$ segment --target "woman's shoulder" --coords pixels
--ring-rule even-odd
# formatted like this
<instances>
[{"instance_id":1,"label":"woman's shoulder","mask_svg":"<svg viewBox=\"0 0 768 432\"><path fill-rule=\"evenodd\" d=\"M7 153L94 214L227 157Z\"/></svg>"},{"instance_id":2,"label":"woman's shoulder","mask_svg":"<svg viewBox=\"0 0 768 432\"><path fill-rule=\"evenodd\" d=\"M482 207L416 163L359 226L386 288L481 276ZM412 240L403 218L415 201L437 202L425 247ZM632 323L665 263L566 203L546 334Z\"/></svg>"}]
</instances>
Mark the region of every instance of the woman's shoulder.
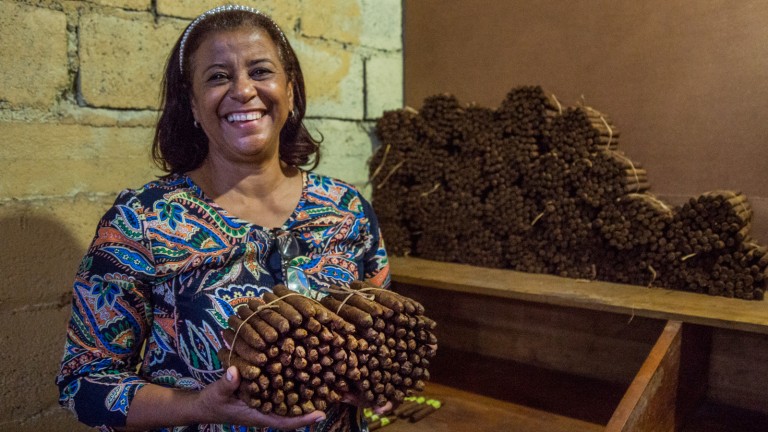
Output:
<instances>
[{"instance_id":1,"label":"woman's shoulder","mask_svg":"<svg viewBox=\"0 0 768 432\"><path fill-rule=\"evenodd\" d=\"M359 189L354 185L345 181L329 176L309 171L307 174L307 186L306 194L314 202L332 206L344 211L351 211L355 213L366 211L369 205L366 199Z\"/></svg>"},{"instance_id":2,"label":"woman's shoulder","mask_svg":"<svg viewBox=\"0 0 768 432\"><path fill-rule=\"evenodd\" d=\"M174 194L189 192L194 192L193 187L188 180L187 176L175 174L153 180L137 188L128 188L121 191L118 195L116 200L116 204L124 204L131 203L145 207L152 207L157 201L166 200Z\"/></svg>"},{"instance_id":3,"label":"woman's shoulder","mask_svg":"<svg viewBox=\"0 0 768 432\"><path fill-rule=\"evenodd\" d=\"M310 171L307 171L307 187L312 192L319 192L319 193L332 191L337 193L341 192L345 193L349 193L360 196L362 195L359 189L351 183L326 175Z\"/></svg>"}]
</instances>

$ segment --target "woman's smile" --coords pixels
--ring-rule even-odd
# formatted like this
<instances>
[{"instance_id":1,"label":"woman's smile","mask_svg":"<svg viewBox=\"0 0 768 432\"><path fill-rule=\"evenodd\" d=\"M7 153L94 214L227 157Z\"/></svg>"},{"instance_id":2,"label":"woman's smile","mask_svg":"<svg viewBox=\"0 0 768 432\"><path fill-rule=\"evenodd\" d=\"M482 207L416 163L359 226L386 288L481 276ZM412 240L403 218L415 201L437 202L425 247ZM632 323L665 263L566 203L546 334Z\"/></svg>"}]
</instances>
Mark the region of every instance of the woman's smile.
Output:
<instances>
[{"instance_id":1,"label":"woman's smile","mask_svg":"<svg viewBox=\"0 0 768 432\"><path fill-rule=\"evenodd\" d=\"M277 47L266 32L260 29L244 27L233 30L216 32L205 39L191 57L192 71L192 87L191 98L194 117L200 124L209 140L209 157L232 163L261 163L279 158L280 133L293 107L293 89L281 63Z\"/></svg>"},{"instance_id":2,"label":"woman's smile","mask_svg":"<svg viewBox=\"0 0 768 432\"><path fill-rule=\"evenodd\" d=\"M226 115L226 119L229 123L233 123L248 122L261 119L263 116L263 112L250 112L246 113L233 113Z\"/></svg>"},{"instance_id":3,"label":"woman's smile","mask_svg":"<svg viewBox=\"0 0 768 432\"><path fill-rule=\"evenodd\" d=\"M233 112L222 116L223 123L222 127L231 128L237 131L244 132L251 134L257 133L261 129L266 127L266 115L264 110L254 111Z\"/></svg>"}]
</instances>

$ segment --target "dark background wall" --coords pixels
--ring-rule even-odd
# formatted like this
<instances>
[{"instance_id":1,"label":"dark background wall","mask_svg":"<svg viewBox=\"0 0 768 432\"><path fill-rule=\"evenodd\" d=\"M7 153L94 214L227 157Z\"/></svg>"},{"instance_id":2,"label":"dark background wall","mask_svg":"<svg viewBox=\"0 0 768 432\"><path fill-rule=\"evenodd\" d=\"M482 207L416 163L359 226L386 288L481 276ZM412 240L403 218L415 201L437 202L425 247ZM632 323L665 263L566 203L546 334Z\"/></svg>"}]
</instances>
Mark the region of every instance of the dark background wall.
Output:
<instances>
[{"instance_id":1,"label":"dark background wall","mask_svg":"<svg viewBox=\"0 0 768 432\"><path fill-rule=\"evenodd\" d=\"M752 231L760 244L768 244L768 41L768 2L753 0L731 2L712 0L673 2L665 0L620 1L610 0L535 0L519 1L475 0L404 0L405 52L405 104L417 108L428 95L446 92L456 95L462 101L496 108L510 89L520 85L540 85L567 106L583 103L607 114L621 131L620 150L647 169L653 193L671 205L713 189L742 190L749 198L756 213Z\"/></svg>"}]
</instances>

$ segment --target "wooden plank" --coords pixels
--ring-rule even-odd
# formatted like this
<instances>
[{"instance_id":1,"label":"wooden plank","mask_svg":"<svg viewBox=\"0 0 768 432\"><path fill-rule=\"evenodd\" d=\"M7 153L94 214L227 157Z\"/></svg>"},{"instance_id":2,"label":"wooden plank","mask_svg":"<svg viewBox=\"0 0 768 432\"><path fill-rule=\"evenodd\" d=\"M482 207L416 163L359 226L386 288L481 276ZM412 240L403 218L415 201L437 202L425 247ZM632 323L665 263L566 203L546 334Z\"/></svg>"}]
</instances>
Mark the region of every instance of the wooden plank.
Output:
<instances>
[{"instance_id":1,"label":"wooden plank","mask_svg":"<svg viewBox=\"0 0 768 432\"><path fill-rule=\"evenodd\" d=\"M448 432L485 431L545 432L602 431L603 426L562 416L516 404L499 400L435 383L429 383L422 394L439 400L444 403L441 408L415 424L401 419L379 430L387 432L444 431Z\"/></svg>"},{"instance_id":2,"label":"wooden plank","mask_svg":"<svg viewBox=\"0 0 768 432\"><path fill-rule=\"evenodd\" d=\"M629 383L615 383L571 374L512 361L482 356L475 352L464 352L441 347L438 354L430 364L431 379L430 384L440 384L503 401L591 423L603 425L607 424L626 391ZM635 373L640 368L638 363Z\"/></svg>"},{"instance_id":3,"label":"wooden plank","mask_svg":"<svg viewBox=\"0 0 768 432\"><path fill-rule=\"evenodd\" d=\"M458 292L442 292L435 296L435 289L395 283L393 289L419 301L425 306L428 315L439 323L435 330L441 349L450 348L500 359L504 359L567 373L629 385L662 331L666 321L618 314Z\"/></svg>"},{"instance_id":4,"label":"wooden plank","mask_svg":"<svg viewBox=\"0 0 768 432\"><path fill-rule=\"evenodd\" d=\"M768 302L723 298L658 288L650 288L597 281L585 281L548 275L523 273L510 270L485 268L406 257L390 257L393 281L447 290L480 294L536 302L589 309L668 320L676 320L716 327L768 334Z\"/></svg>"},{"instance_id":5,"label":"wooden plank","mask_svg":"<svg viewBox=\"0 0 768 432\"><path fill-rule=\"evenodd\" d=\"M677 396L678 382L680 367L682 332L682 323L678 321L673 321L668 323L648 357L622 399L605 429L606 432L672 432L676 430L675 403Z\"/></svg>"},{"instance_id":6,"label":"wooden plank","mask_svg":"<svg viewBox=\"0 0 768 432\"><path fill-rule=\"evenodd\" d=\"M708 391L708 397L712 402L739 407L768 415L768 336L760 334L753 334L721 329L715 329L713 336Z\"/></svg>"}]
</instances>

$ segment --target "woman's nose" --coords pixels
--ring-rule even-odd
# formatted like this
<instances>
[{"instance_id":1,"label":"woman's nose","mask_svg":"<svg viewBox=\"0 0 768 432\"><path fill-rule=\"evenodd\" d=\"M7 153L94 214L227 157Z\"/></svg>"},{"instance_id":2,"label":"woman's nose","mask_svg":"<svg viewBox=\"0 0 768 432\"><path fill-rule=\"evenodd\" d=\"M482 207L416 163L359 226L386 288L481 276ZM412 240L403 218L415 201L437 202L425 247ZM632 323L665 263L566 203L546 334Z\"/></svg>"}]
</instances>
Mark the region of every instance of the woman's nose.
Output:
<instances>
[{"instance_id":1,"label":"woman's nose","mask_svg":"<svg viewBox=\"0 0 768 432\"><path fill-rule=\"evenodd\" d=\"M234 79L230 90L230 94L233 99L243 102L247 102L248 101L257 95L257 92L252 79L248 75L244 76L239 76Z\"/></svg>"}]
</instances>

